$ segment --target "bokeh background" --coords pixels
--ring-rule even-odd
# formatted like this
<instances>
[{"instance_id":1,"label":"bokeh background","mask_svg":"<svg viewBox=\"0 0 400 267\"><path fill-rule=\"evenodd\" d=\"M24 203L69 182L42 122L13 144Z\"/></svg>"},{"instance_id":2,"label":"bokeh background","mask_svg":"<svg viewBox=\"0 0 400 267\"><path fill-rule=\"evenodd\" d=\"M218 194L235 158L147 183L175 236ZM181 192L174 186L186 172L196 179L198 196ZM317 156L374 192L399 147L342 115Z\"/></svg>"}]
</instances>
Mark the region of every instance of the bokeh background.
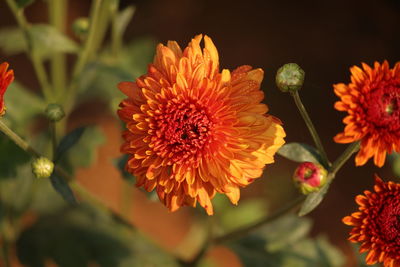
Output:
<instances>
[{"instance_id":1,"label":"bokeh background","mask_svg":"<svg viewBox=\"0 0 400 267\"><path fill-rule=\"evenodd\" d=\"M288 62L297 62L306 72L305 85L300 94L326 148L330 160L334 160L347 146L333 143L333 136L343 129L342 119L346 114L333 110L333 104L337 99L332 90L332 83L349 82L349 67L365 62L372 65L374 61L388 60L391 66L400 59L400 2L396 0L314 1L271 1L255 0L239 1L217 0L146 0L128 1L121 1L122 7L132 4L136 5L136 13L125 34L126 41L147 37L164 44L167 40L175 40L184 47L195 34L204 33L211 37L219 50L221 67L231 69L244 64L262 68L265 72L265 79L262 85L271 113L282 120L287 134L286 142L302 142L312 144L312 140L290 96L282 93L275 87L274 78L277 68ZM119 155L120 135L120 124L114 114L104 110L104 103L95 99L82 105L69 117L68 128L90 123L100 124L108 140L97 151L97 160L93 166L80 169L77 175L80 183L161 247L184 257L190 257L202 241L193 233L202 231L197 222L198 215L189 208L184 208L173 214L168 213L159 203L150 201L142 192L123 182L119 173L110 162ZM399 180L393 173L389 162L381 169L368 162L364 167L355 167L353 158L340 171L323 203L309 215L314 221L312 234L325 233L348 257L346 266L356 266L351 247L346 240L349 229L341 223L341 218L355 209L354 196L372 186L374 172L387 179ZM264 198L268 204L265 209L274 210L297 194L291 184L291 176L296 164L276 155L276 164L267 167L263 178L243 190L243 199ZM38 87L32 68L25 55L7 57L0 52L0 62L9 61L19 80L33 89ZM225 247L216 247L208 254L223 266L240 266L239 260ZM69 0L68 20L70 25L77 17L87 16L91 1ZM48 20L43 1L37 1L27 9L26 16L33 22L42 22ZM0 28L15 25L15 21L3 0L0 4ZM69 28L67 34L77 40Z\"/></svg>"}]
</instances>

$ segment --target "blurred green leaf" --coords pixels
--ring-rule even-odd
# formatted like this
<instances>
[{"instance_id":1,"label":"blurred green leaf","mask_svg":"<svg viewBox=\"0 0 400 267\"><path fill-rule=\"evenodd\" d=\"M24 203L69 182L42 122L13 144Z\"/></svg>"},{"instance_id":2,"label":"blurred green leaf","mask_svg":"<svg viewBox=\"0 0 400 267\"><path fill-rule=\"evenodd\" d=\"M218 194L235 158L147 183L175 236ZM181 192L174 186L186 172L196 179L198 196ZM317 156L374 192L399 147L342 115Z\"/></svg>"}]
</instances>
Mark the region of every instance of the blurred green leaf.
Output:
<instances>
[{"instance_id":1,"label":"blurred green leaf","mask_svg":"<svg viewBox=\"0 0 400 267\"><path fill-rule=\"evenodd\" d=\"M309 267L313 266L334 267L342 267L344 263L344 258L341 252L335 247L329 243L325 237L321 236L314 239L308 238L303 238L282 247L278 250L272 252L265 250L267 243L262 237L250 235L232 244L231 247L237 254L241 260L244 266L254 267L252 266L285 267Z\"/></svg>"},{"instance_id":2,"label":"blurred green leaf","mask_svg":"<svg viewBox=\"0 0 400 267\"><path fill-rule=\"evenodd\" d=\"M266 249L270 252L278 251L279 250L284 249L287 245L296 243L298 241L306 237L309 233L311 229L312 225L311 220L307 218L301 218L293 214L288 215L280 218L264 227L263 234L266 240Z\"/></svg>"},{"instance_id":3,"label":"blurred green leaf","mask_svg":"<svg viewBox=\"0 0 400 267\"><path fill-rule=\"evenodd\" d=\"M57 147L54 159L55 164L56 163L63 157L66 152L78 142L86 128L84 127L80 127L73 130L64 136Z\"/></svg>"},{"instance_id":4,"label":"blurred green leaf","mask_svg":"<svg viewBox=\"0 0 400 267\"><path fill-rule=\"evenodd\" d=\"M152 60L155 44L154 40L147 38L141 38L125 46L124 46L118 57L110 56L110 53L103 53L100 57L100 59L87 65L78 81L79 87L79 94L84 96L79 98L81 99L99 97L107 101L113 114L115 114L119 104L125 97L117 88L118 83L122 81L133 81L139 76L145 73L148 65Z\"/></svg>"},{"instance_id":5,"label":"blurred green leaf","mask_svg":"<svg viewBox=\"0 0 400 267\"><path fill-rule=\"evenodd\" d=\"M273 267L283 267L281 264L282 259L279 253L269 253L265 250L266 242L263 238L254 235L250 235L230 245L233 250L239 257L244 266L249 267L266 267L264 266Z\"/></svg>"},{"instance_id":6,"label":"blurred green leaf","mask_svg":"<svg viewBox=\"0 0 400 267\"><path fill-rule=\"evenodd\" d=\"M42 58L46 58L52 54L58 52L71 53L75 53L79 51L79 46L73 41L52 26L44 24L33 24L28 30L29 38L30 38L33 51L38 56ZM0 47L5 54L9 55L21 53L26 51L28 47L27 41L21 29L14 27L11 27L0 30Z\"/></svg>"},{"instance_id":7,"label":"blurred green leaf","mask_svg":"<svg viewBox=\"0 0 400 267\"><path fill-rule=\"evenodd\" d=\"M302 205L298 215L302 216L306 215L312 211L321 203L327 192L330 186L330 182L327 182L319 191L308 194L305 200Z\"/></svg>"},{"instance_id":8,"label":"blurred green leaf","mask_svg":"<svg viewBox=\"0 0 400 267\"><path fill-rule=\"evenodd\" d=\"M119 264L124 258L128 256L130 251L127 245L121 239L116 232L112 230L112 225L107 217L87 208L83 209L75 209L63 210L51 216L44 216L36 223L21 234L17 242L17 250L18 256L21 262L29 266L44 266L45 259L51 259L61 267L84 267L89 266L89 263L96 263L100 266L105 267L121 266Z\"/></svg>"},{"instance_id":9,"label":"blurred green leaf","mask_svg":"<svg viewBox=\"0 0 400 267\"><path fill-rule=\"evenodd\" d=\"M5 94L5 104L7 108L5 118L11 122L13 130L14 130L20 133L25 131L28 123L32 122L33 118L39 114L43 113L46 106L45 102L39 97L35 94L29 91L17 81L13 81L15 82L11 83Z\"/></svg>"},{"instance_id":10,"label":"blurred green leaf","mask_svg":"<svg viewBox=\"0 0 400 267\"><path fill-rule=\"evenodd\" d=\"M0 180L6 178L14 178L17 174L17 170L19 166L23 164L29 162L30 156L13 142L7 137L4 134L0 133L0 151L3 151L0 154Z\"/></svg>"},{"instance_id":11,"label":"blurred green leaf","mask_svg":"<svg viewBox=\"0 0 400 267\"><path fill-rule=\"evenodd\" d=\"M313 147L306 144L298 143L289 143L280 148L277 153L282 156L290 160L297 162L311 162L315 163L322 164L322 161L320 156L317 150Z\"/></svg>"},{"instance_id":12,"label":"blurred green leaf","mask_svg":"<svg viewBox=\"0 0 400 267\"><path fill-rule=\"evenodd\" d=\"M40 57L46 57L51 54L57 52L71 53L75 53L79 51L79 46L73 41L59 31L54 27L49 25L43 24L34 24L29 30L30 35L32 39L33 47L35 53Z\"/></svg>"},{"instance_id":13,"label":"blurred green leaf","mask_svg":"<svg viewBox=\"0 0 400 267\"><path fill-rule=\"evenodd\" d=\"M117 34L119 38L123 38L122 37L125 31L135 12L135 6L128 6L118 14L116 18L115 25L116 34Z\"/></svg>"},{"instance_id":14,"label":"blurred green leaf","mask_svg":"<svg viewBox=\"0 0 400 267\"><path fill-rule=\"evenodd\" d=\"M27 164L20 165L16 168L16 172L12 179L0 179L0 201L5 204L12 209L15 214L21 213L26 210L26 208L30 206L31 202L32 192L32 185L34 182L34 178L32 173L31 166L29 162L25 163Z\"/></svg>"},{"instance_id":15,"label":"blurred green leaf","mask_svg":"<svg viewBox=\"0 0 400 267\"><path fill-rule=\"evenodd\" d=\"M390 157L392 164L392 168L394 175L398 178L400 178L400 154L398 153L394 153L390 155Z\"/></svg>"},{"instance_id":16,"label":"blurred green leaf","mask_svg":"<svg viewBox=\"0 0 400 267\"><path fill-rule=\"evenodd\" d=\"M344 257L342 253L335 247L329 243L327 239L323 236L319 236L313 240L308 238L295 243L281 251L282 263L282 267L306 267L313 266L336 267L342 267L344 264Z\"/></svg>"},{"instance_id":17,"label":"blurred green leaf","mask_svg":"<svg viewBox=\"0 0 400 267\"><path fill-rule=\"evenodd\" d=\"M36 0L16 0L16 2L19 8L24 8L33 3Z\"/></svg>"},{"instance_id":18,"label":"blurred green leaf","mask_svg":"<svg viewBox=\"0 0 400 267\"><path fill-rule=\"evenodd\" d=\"M0 48L6 56L7 55L12 55L20 53L25 52L27 47L25 37L23 33L20 29L19 27L5 27L1 29L0 30Z\"/></svg>"},{"instance_id":19,"label":"blurred green leaf","mask_svg":"<svg viewBox=\"0 0 400 267\"><path fill-rule=\"evenodd\" d=\"M69 162L75 167L88 167L96 160L97 152L97 147L104 143L106 138L100 128L95 126L90 126L86 128L86 129L76 145L71 148L67 153L68 154Z\"/></svg>"},{"instance_id":20,"label":"blurred green leaf","mask_svg":"<svg viewBox=\"0 0 400 267\"><path fill-rule=\"evenodd\" d=\"M255 199L245 200L241 201L240 205L235 206L231 204L229 200L225 196L221 195L218 198L216 205L216 209L220 215L220 222L221 226L224 231L229 231L237 228L243 226L247 225L258 220L262 218L266 215L266 207L264 202L260 199ZM224 202L225 204L220 203Z\"/></svg>"},{"instance_id":21,"label":"blurred green leaf","mask_svg":"<svg viewBox=\"0 0 400 267\"><path fill-rule=\"evenodd\" d=\"M65 201L69 203L74 205L78 203L76 199L72 190L65 179L60 176L57 172L53 172L53 173L50 178L51 183L53 187L62 197Z\"/></svg>"}]
</instances>

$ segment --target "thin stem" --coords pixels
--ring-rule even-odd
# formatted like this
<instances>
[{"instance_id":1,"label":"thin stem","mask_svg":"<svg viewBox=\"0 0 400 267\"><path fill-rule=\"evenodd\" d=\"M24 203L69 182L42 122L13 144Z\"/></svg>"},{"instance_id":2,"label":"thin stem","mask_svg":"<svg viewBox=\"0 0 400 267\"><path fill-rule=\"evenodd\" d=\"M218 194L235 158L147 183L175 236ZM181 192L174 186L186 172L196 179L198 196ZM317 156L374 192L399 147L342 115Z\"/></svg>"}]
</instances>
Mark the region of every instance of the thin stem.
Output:
<instances>
[{"instance_id":1,"label":"thin stem","mask_svg":"<svg viewBox=\"0 0 400 267\"><path fill-rule=\"evenodd\" d=\"M35 157L40 157L40 154L33 149L27 142L20 137L5 124L4 123L4 122L0 120L0 131L2 132L9 138L13 141L16 142L14 143L20 147L20 148L29 153Z\"/></svg>"},{"instance_id":2,"label":"thin stem","mask_svg":"<svg viewBox=\"0 0 400 267\"><path fill-rule=\"evenodd\" d=\"M330 163L320 138L313 124L311 119L308 114L300 98L298 91L294 91L296 92L291 93L294 99L296 105L307 126L316 146L319 151L326 166L330 166Z\"/></svg>"},{"instance_id":3,"label":"thin stem","mask_svg":"<svg viewBox=\"0 0 400 267\"><path fill-rule=\"evenodd\" d=\"M119 1L117 1L112 5L111 12L111 18L112 22L111 29L111 54L115 57L116 57L120 48L121 44L121 37L118 32L117 21L118 9Z\"/></svg>"},{"instance_id":4,"label":"thin stem","mask_svg":"<svg viewBox=\"0 0 400 267\"><path fill-rule=\"evenodd\" d=\"M333 178L337 172L343 165L352 155L353 154L359 150L360 146L360 142L355 142L351 144L346 148L346 149L335 161L332 165L330 172L332 174Z\"/></svg>"},{"instance_id":5,"label":"thin stem","mask_svg":"<svg viewBox=\"0 0 400 267\"><path fill-rule=\"evenodd\" d=\"M78 79L85 66L89 60L91 56L95 53L96 41L96 36L98 32L98 26L100 22L101 18L101 8L103 0L95 0L92 5L91 15L90 20L89 32L85 42L84 47L80 54L76 63L73 70L72 79L67 91L64 95L65 103L65 111L68 115L73 107L73 103L75 99L77 91L78 83Z\"/></svg>"},{"instance_id":6,"label":"thin stem","mask_svg":"<svg viewBox=\"0 0 400 267\"><path fill-rule=\"evenodd\" d=\"M48 79L44 65L39 56L35 53L33 45L29 31L29 26L27 21L23 13L23 9L18 8L17 3L13 0L6 0L9 7L13 14L16 19L19 26L23 32L27 43L27 53L33 65L34 69L42 90L42 92L48 103L54 101L54 96L51 90L51 86Z\"/></svg>"},{"instance_id":7,"label":"thin stem","mask_svg":"<svg viewBox=\"0 0 400 267\"><path fill-rule=\"evenodd\" d=\"M57 99L60 99L65 92L66 78L66 59L65 54L61 53L55 53L51 58L51 68L52 82L55 93ZM55 1L48 1L49 9L49 17L51 25L52 25L61 32L64 33L65 29L66 14L67 6L67 0L57 0Z\"/></svg>"},{"instance_id":8,"label":"thin stem","mask_svg":"<svg viewBox=\"0 0 400 267\"><path fill-rule=\"evenodd\" d=\"M269 216L266 217L255 223L248 226L245 226L226 234L216 238L213 241L214 244L218 244L233 240L244 236L250 232L255 230L275 220L286 213L298 206L298 205L304 201L305 197L306 196L302 195L297 198Z\"/></svg>"},{"instance_id":9,"label":"thin stem","mask_svg":"<svg viewBox=\"0 0 400 267\"><path fill-rule=\"evenodd\" d=\"M56 123L57 122L50 122L50 131L52 143L52 158L54 159L56 155L57 145L57 133L56 128L57 130Z\"/></svg>"}]
</instances>

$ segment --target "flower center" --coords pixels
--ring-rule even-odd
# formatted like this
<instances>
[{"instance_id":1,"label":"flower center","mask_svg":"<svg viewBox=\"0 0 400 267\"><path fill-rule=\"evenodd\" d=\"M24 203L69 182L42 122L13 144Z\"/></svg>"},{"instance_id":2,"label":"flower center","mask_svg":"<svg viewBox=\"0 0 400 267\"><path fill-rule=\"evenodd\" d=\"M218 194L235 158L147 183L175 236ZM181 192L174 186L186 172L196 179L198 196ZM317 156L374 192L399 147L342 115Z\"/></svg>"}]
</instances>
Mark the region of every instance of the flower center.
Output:
<instances>
[{"instance_id":1,"label":"flower center","mask_svg":"<svg viewBox=\"0 0 400 267\"><path fill-rule=\"evenodd\" d=\"M155 150L160 157L170 157L173 163L182 160L192 160L197 158L198 152L202 150L206 144L210 142L210 130L213 124L207 114L206 109L200 106L193 101L187 100L181 102L177 99L173 99L163 105L155 117L156 125L157 128L156 133L158 146L155 146Z\"/></svg>"},{"instance_id":2,"label":"flower center","mask_svg":"<svg viewBox=\"0 0 400 267\"><path fill-rule=\"evenodd\" d=\"M400 199L394 198L390 198L385 201L385 205L378 216L379 216L377 222L384 239L388 241L395 242L396 244L400 244Z\"/></svg>"},{"instance_id":3,"label":"flower center","mask_svg":"<svg viewBox=\"0 0 400 267\"><path fill-rule=\"evenodd\" d=\"M383 127L387 128L392 131L400 129L400 85L388 82L384 83L380 87L376 89L369 95L368 95L366 100L367 119L377 127L383 128Z\"/></svg>"}]
</instances>

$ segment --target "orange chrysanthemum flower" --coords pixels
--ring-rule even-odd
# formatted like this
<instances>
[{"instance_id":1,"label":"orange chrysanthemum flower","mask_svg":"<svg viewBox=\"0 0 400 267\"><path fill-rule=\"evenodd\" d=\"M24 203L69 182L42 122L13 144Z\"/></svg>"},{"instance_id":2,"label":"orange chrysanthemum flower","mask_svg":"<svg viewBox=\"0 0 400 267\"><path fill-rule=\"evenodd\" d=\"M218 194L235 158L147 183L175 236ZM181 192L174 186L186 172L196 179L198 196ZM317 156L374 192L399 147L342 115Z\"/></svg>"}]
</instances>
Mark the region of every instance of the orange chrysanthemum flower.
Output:
<instances>
[{"instance_id":1,"label":"orange chrysanthemum flower","mask_svg":"<svg viewBox=\"0 0 400 267\"><path fill-rule=\"evenodd\" d=\"M350 143L356 141L361 140L361 148L357 155L355 160L357 166L363 165L367 162L369 158L374 157L374 164L380 167L383 166L387 153L394 151L400 152L400 62L396 64L394 68L390 69L387 60L382 64L375 62L374 68L369 67L366 63L362 63L362 69L356 66L351 68L351 83L347 85L342 83L334 85L335 94L339 96L341 100L335 103L335 108L340 111L347 111L349 115L342 121L346 124L344 131L335 136L334 140L339 143Z\"/></svg>"},{"instance_id":2,"label":"orange chrysanthemum flower","mask_svg":"<svg viewBox=\"0 0 400 267\"><path fill-rule=\"evenodd\" d=\"M169 41L167 45L158 44L154 62L148 66L148 73L139 78L134 82L121 82L118 88L129 97L120 104L119 116L127 124L127 129L123 134L125 142L120 150L130 156L125 168L137 178L137 186L142 186L148 191L155 189L161 201L173 212L183 205L195 206L197 201L204 207L209 215L213 214L212 199L217 192L226 194L232 203L236 204L240 196L239 188L248 185L256 178L261 176L265 164L272 163L274 154L284 143L285 134L280 121L271 115L265 115L269 108L260 102L265 97L259 86L263 78L263 70L242 66L231 72L225 69L220 73L218 51L209 37L204 37L205 47L202 51L200 44L202 35L197 35L183 52L176 42Z\"/></svg>"},{"instance_id":3,"label":"orange chrysanthemum flower","mask_svg":"<svg viewBox=\"0 0 400 267\"><path fill-rule=\"evenodd\" d=\"M4 115L6 108L5 109L4 99L4 95L9 85L14 79L14 75L13 70L8 70L9 65L7 62L3 62L5 63L0 64L0 116Z\"/></svg>"},{"instance_id":4,"label":"orange chrysanthemum flower","mask_svg":"<svg viewBox=\"0 0 400 267\"><path fill-rule=\"evenodd\" d=\"M354 213L350 216L344 217L343 222L347 225L353 226L353 229L351 230L349 240L355 243L361 242L360 253L368 252L366 259L367 264L371 265L379 262L384 263L384 267L400 267L400 185L392 182L385 183L376 175L375 180L374 192L364 191L364 195L358 195L355 200L359 206L359 211Z\"/></svg>"}]
</instances>

